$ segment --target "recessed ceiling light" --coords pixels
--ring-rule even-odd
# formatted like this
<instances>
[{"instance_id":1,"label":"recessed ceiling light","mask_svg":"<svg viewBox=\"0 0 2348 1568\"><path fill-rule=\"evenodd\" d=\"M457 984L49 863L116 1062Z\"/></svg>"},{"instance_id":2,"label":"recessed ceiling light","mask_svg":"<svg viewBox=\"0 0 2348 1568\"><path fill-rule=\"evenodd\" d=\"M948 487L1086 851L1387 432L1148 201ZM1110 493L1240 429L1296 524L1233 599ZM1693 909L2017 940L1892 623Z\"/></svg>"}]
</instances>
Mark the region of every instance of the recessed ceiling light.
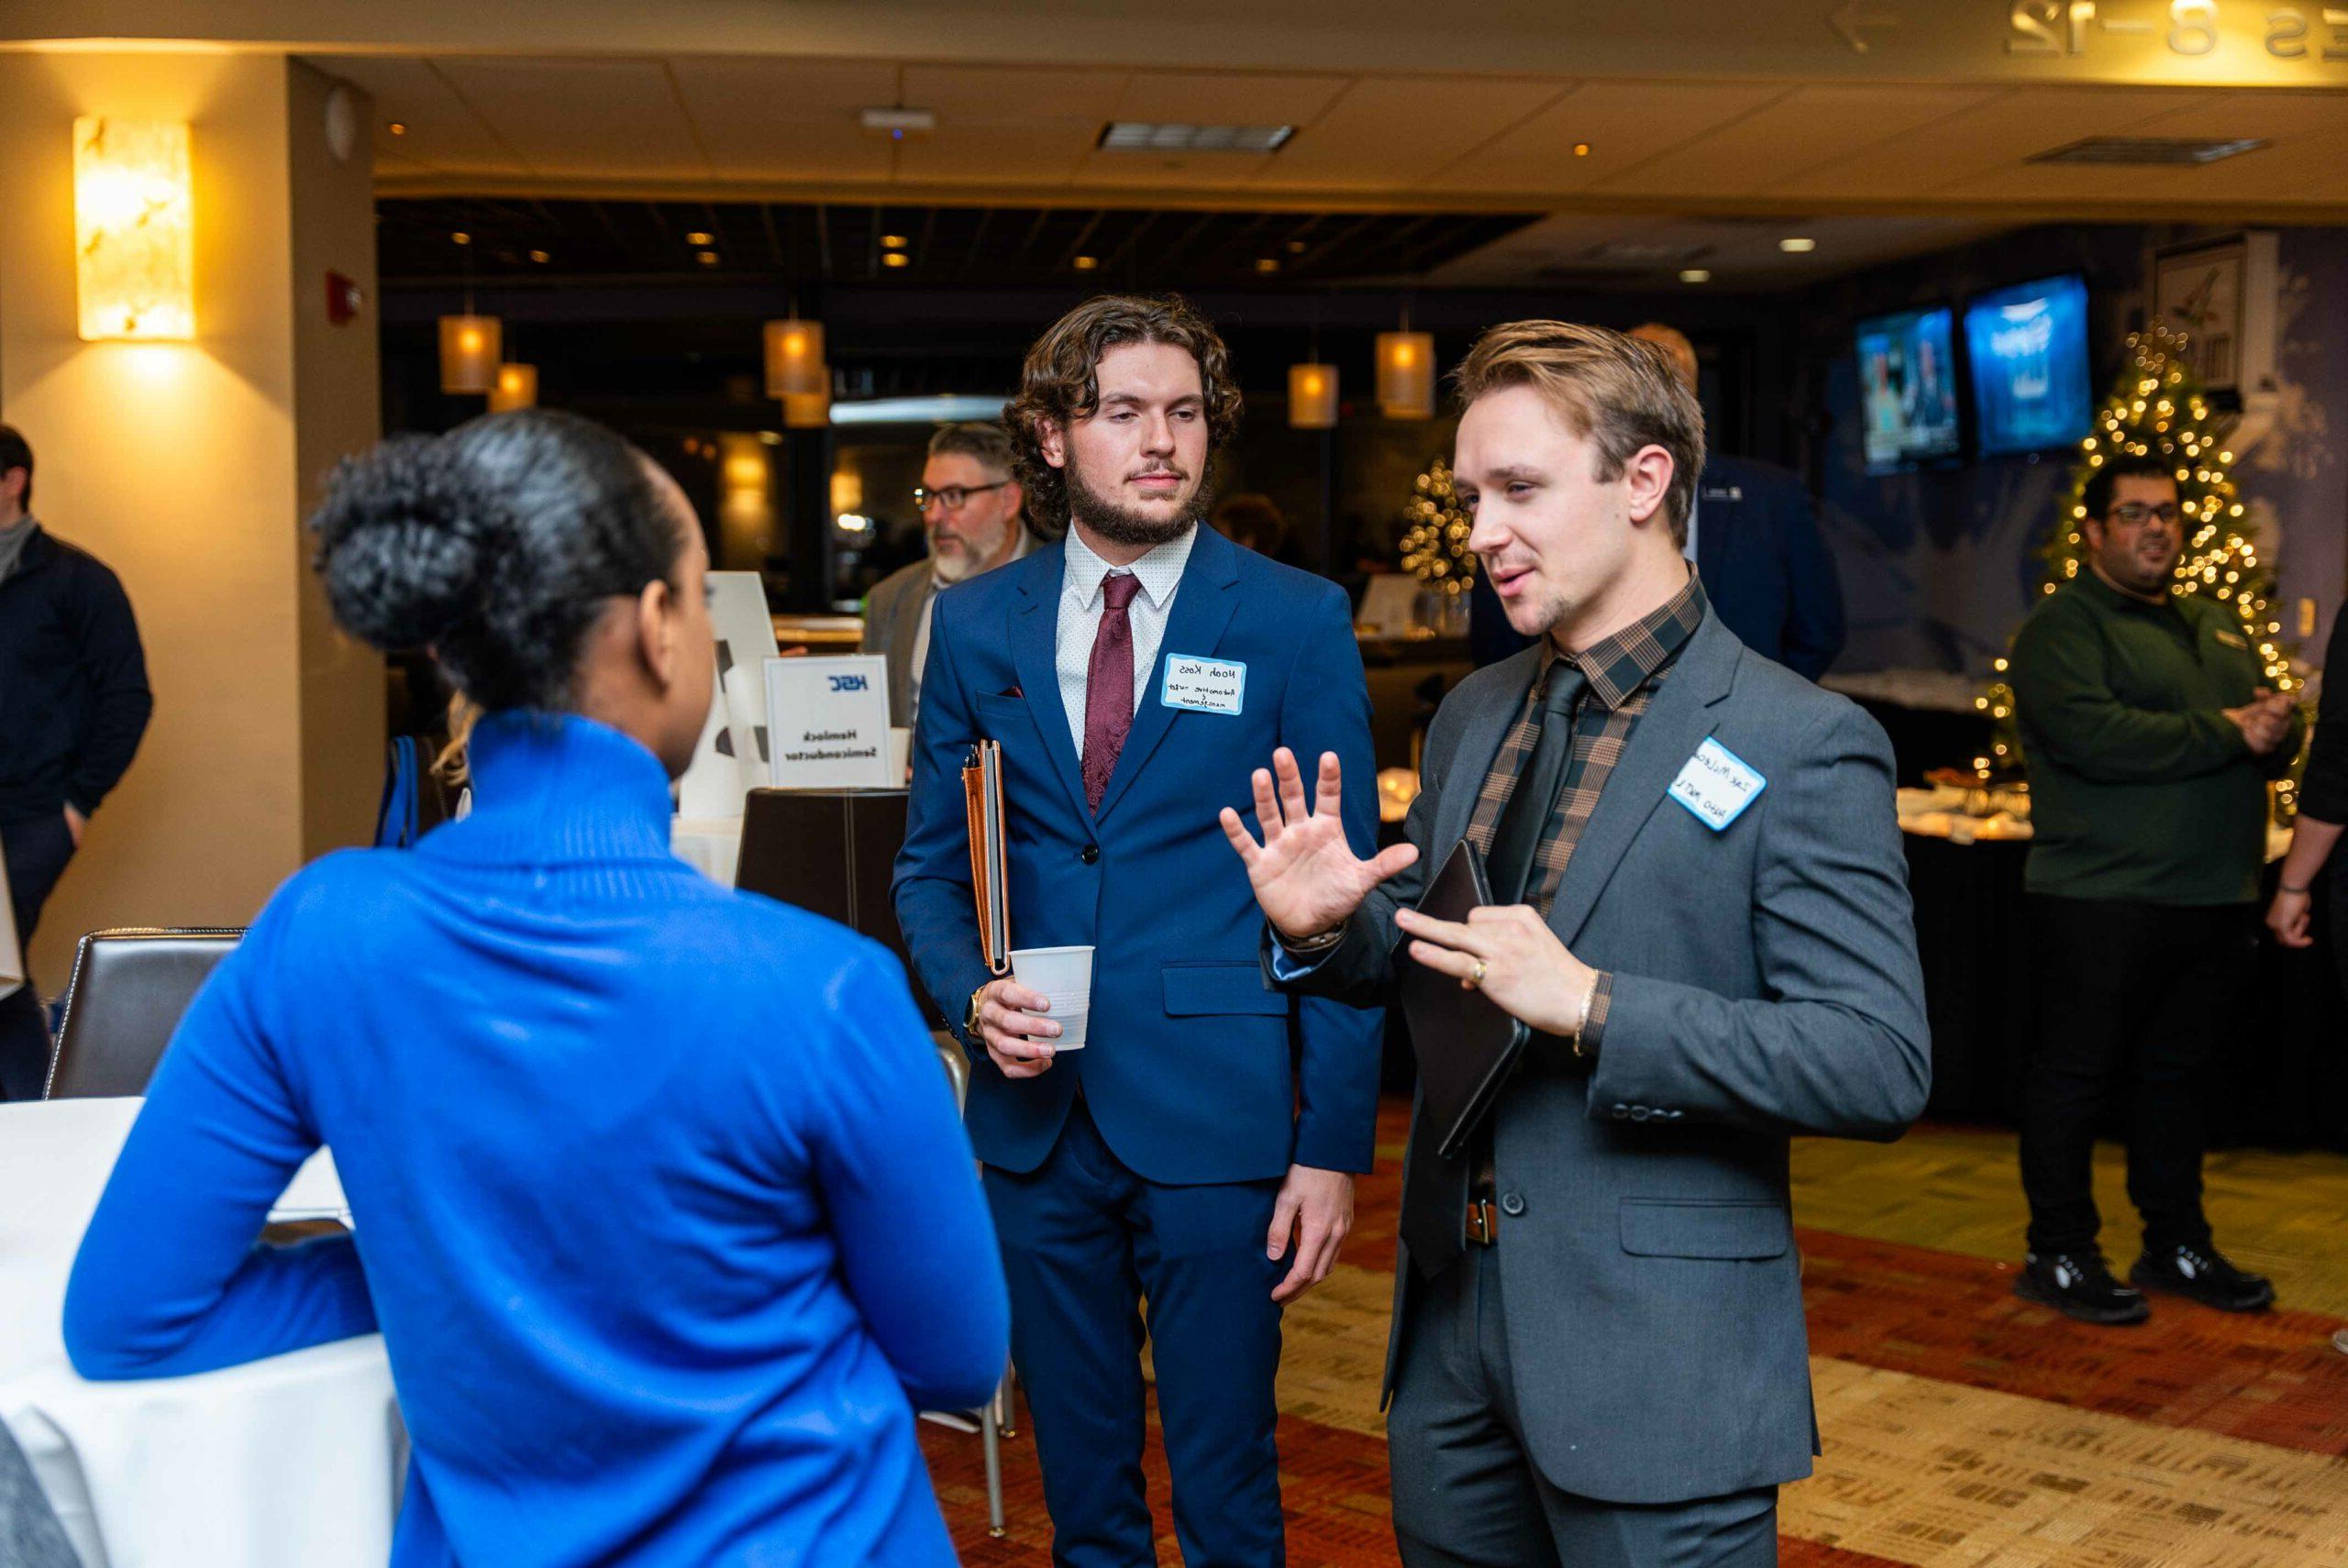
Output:
<instances>
[{"instance_id":1,"label":"recessed ceiling light","mask_svg":"<svg viewBox=\"0 0 2348 1568\"><path fill-rule=\"evenodd\" d=\"M697 252L696 259L704 266L714 266L719 263L720 258L718 253L713 250L705 249Z\"/></svg>"},{"instance_id":2,"label":"recessed ceiling light","mask_svg":"<svg viewBox=\"0 0 2348 1568\"><path fill-rule=\"evenodd\" d=\"M463 231L457 231L452 233L450 237L452 243L460 246L471 245L472 237L470 233Z\"/></svg>"},{"instance_id":3,"label":"recessed ceiling light","mask_svg":"<svg viewBox=\"0 0 2348 1568\"><path fill-rule=\"evenodd\" d=\"M1279 271L1280 264L1278 259L1273 257L1264 257L1257 259L1255 264L1255 270L1260 274L1273 274Z\"/></svg>"},{"instance_id":4,"label":"recessed ceiling light","mask_svg":"<svg viewBox=\"0 0 2348 1568\"><path fill-rule=\"evenodd\" d=\"M1183 151L1269 154L1278 150L1295 134L1292 125L1209 125L1119 121L1105 125L1095 145L1102 150L1155 152Z\"/></svg>"},{"instance_id":5,"label":"recessed ceiling light","mask_svg":"<svg viewBox=\"0 0 2348 1568\"><path fill-rule=\"evenodd\" d=\"M1286 243L1286 248L1290 255L1302 255L1308 248L1307 243L1301 239L1291 239Z\"/></svg>"},{"instance_id":6,"label":"recessed ceiling light","mask_svg":"<svg viewBox=\"0 0 2348 1568\"><path fill-rule=\"evenodd\" d=\"M529 259L535 263L544 264L550 260L550 256L548 252L543 249L534 249L529 252Z\"/></svg>"},{"instance_id":7,"label":"recessed ceiling light","mask_svg":"<svg viewBox=\"0 0 2348 1568\"><path fill-rule=\"evenodd\" d=\"M1712 277L1709 270L1699 268L1682 269L1678 275L1682 283L1698 284L1709 282Z\"/></svg>"},{"instance_id":8,"label":"recessed ceiling light","mask_svg":"<svg viewBox=\"0 0 2348 1568\"><path fill-rule=\"evenodd\" d=\"M1075 270L1081 271L1096 270L1099 264L1098 258L1088 254L1079 254L1072 259L1072 265Z\"/></svg>"},{"instance_id":9,"label":"recessed ceiling light","mask_svg":"<svg viewBox=\"0 0 2348 1568\"><path fill-rule=\"evenodd\" d=\"M1809 237L1785 237L1778 241L1781 252L1791 254L1802 254L1815 251L1817 240Z\"/></svg>"},{"instance_id":10,"label":"recessed ceiling light","mask_svg":"<svg viewBox=\"0 0 2348 1568\"><path fill-rule=\"evenodd\" d=\"M903 268L910 264L910 256L904 251L890 251L883 254L881 259L884 265L891 268Z\"/></svg>"},{"instance_id":11,"label":"recessed ceiling light","mask_svg":"<svg viewBox=\"0 0 2348 1568\"><path fill-rule=\"evenodd\" d=\"M686 245L698 248L703 248L713 245L714 237L713 234L703 231L693 231L686 234L684 237Z\"/></svg>"},{"instance_id":12,"label":"recessed ceiling light","mask_svg":"<svg viewBox=\"0 0 2348 1568\"><path fill-rule=\"evenodd\" d=\"M910 243L906 236L889 234L881 237L880 242L884 248L894 250L901 250L906 248Z\"/></svg>"},{"instance_id":13,"label":"recessed ceiling light","mask_svg":"<svg viewBox=\"0 0 2348 1568\"><path fill-rule=\"evenodd\" d=\"M1577 142L1573 148L1573 155L1578 158L1585 158L1590 155L1591 146L1589 142Z\"/></svg>"},{"instance_id":14,"label":"recessed ceiling light","mask_svg":"<svg viewBox=\"0 0 2348 1568\"><path fill-rule=\"evenodd\" d=\"M408 128L404 122L393 121L388 124L387 128L390 135L399 137L406 134Z\"/></svg>"},{"instance_id":15,"label":"recessed ceiling light","mask_svg":"<svg viewBox=\"0 0 2348 1568\"><path fill-rule=\"evenodd\" d=\"M936 116L934 111L897 107L876 108L859 110L859 125L869 137L896 143L925 138L936 131Z\"/></svg>"}]
</instances>

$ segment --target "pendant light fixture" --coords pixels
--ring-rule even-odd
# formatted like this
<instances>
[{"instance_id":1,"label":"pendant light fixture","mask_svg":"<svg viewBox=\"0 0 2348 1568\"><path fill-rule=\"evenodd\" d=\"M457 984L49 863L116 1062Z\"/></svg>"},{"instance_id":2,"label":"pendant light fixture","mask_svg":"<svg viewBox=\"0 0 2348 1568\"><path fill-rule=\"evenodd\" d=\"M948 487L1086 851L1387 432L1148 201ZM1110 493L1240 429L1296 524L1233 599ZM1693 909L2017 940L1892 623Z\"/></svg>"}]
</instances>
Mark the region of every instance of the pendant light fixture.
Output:
<instances>
[{"instance_id":1,"label":"pendant light fixture","mask_svg":"<svg viewBox=\"0 0 2348 1568\"><path fill-rule=\"evenodd\" d=\"M779 399L809 396L828 388L829 375L825 360L825 332L821 323L798 319L795 314L789 318L767 321L764 327L764 359L767 394Z\"/></svg>"},{"instance_id":2,"label":"pendant light fixture","mask_svg":"<svg viewBox=\"0 0 2348 1568\"><path fill-rule=\"evenodd\" d=\"M1406 306L1400 330L1379 334L1376 340L1377 400L1383 416L1399 420L1427 420L1434 416L1435 383L1434 348L1432 334L1410 331Z\"/></svg>"},{"instance_id":3,"label":"pendant light fixture","mask_svg":"<svg viewBox=\"0 0 2348 1568\"><path fill-rule=\"evenodd\" d=\"M498 364L494 380L488 392L488 409L492 414L535 407L537 401L538 371L535 364L509 361Z\"/></svg>"},{"instance_id":4,"label":"pendant light fixture","mask_svg":"<svg viewBox=\"0 0 2348 1568\"><path fill-rule=\"evenodd\" d=\"M465 252L464 314L437 318L441 390L447 394L482 394L491 392L498 366L503 362L502 325L497 317L476 315L471 293L471 235L460 232L451 237Z\"/></svg>"},{"instance_id":5,"label":"pendant light fixture","mask_svg":"<svg viewBox=\"0 0 2348 1568\"><path fill-rule=\"evenodd\" d=\"M791 429L813 429L825 427L830 423L831 393L826 370L824 384L817 392L789 395L781 399L784 426Z\"/></svg>"},{"instance_id":6,"label":"pendant light fixture","mask_svg":"<svg viewBox=\"0 0 2348 1568\"><path fill-rule=\"evenodd\" d=\"M1334 428L1337 422L1339 403L1337 367L1322 362L1318 350L1318 298L1314 299L1307 361L1291 365L1289 373L1289 425L1295 429L1324 430Z\"/></svg>"}]
</instances>

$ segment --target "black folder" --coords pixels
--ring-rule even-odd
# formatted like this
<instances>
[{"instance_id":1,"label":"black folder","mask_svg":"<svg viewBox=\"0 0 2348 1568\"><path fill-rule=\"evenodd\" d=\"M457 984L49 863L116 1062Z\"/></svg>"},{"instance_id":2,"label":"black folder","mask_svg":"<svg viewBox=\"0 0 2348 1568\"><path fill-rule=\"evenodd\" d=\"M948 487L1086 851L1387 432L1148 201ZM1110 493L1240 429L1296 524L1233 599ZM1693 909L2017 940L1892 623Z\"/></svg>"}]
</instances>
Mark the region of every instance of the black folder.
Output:
<instances>
[{"instance_id":1,"label":"black folder","mask_svg":"<svg viewBox=\"0 0 2348 1568\"><path fill-rule=\"evenodd\" d=\"M1401 999L1419 1066L1423 1113L1438 1135L1438 1154L1446 1159L1459 1158L1477 1125L1485 1118L1530 1040L1530 1027L1501 1010L1479 990L1411 959L1405 937L1393 954ZM1465 923L1473 909L1491 902L1491 892L1479 853L1463 838L1446 857L1417 906L1419 912L1442 921Z\"/></svg>"}]
</instances>

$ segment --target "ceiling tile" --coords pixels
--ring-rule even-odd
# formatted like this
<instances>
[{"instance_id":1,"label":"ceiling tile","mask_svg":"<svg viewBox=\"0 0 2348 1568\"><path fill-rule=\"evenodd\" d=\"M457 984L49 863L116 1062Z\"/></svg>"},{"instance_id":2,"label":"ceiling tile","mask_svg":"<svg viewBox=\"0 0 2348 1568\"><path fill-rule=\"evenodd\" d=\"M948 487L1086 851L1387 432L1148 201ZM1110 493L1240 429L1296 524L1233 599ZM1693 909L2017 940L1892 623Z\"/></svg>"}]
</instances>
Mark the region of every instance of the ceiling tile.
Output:
<instances>
[{"instance_id":1,"label":"ceiling tile","mask_svg":"<svg viewBox=\"0 0 2348 1568\"><path fill-rule=\"evenodd\" d=\"M2034 87L2003 92L1986 102L1894 137L1848 157L1827 161L1768 187L1768 194L1873 200L1911 198L2020 166L2031 156L2090 136L2121 134L2153 115L2181 107L2204 94L2145 89L2104 90L2072 87Z\"/></svg>"},{"instance_id":2,"label":"ceiling tile","mask_svg":"<svg viewBox=\"0 0 2348 1568\"><path fill-rule=\"evenodd\" d=\"M1556 82L1515 79L1478 82L1451 78L1365 78L1273 156L1254 183L1263 188L1401 189L1424 184L1437 171L1541 107L1569 84Z\"/></svg>"},{"instance_id":3,"label":"ceiling tile","mask_svg":"<svg viewBox=\"0 0 2348 1568\"><path fill-rule=\"evenodd\" d=\"M1698 137L1729 120L1755 110L1787 93L1783 85L1666 83L1595 83L1582 85L1548 108L1443 170L1437 181L1443 187L1464 192L1564 192L1584 190ZM1591 148L1588 156L1576 157L1573 149L1585 142Z\"/></svg>"},{"instance_id":4,"label":"ceiling tile","mask_svg":"<svg viewBox=\"0 0 2348 1568\"><path fill-rule=\"evenodd\" d=\"M1889 138L1979 105L1994 95L1994 89L1961 88L1808 86L1598 183L1599 191L1717 197L1750 193L1828 161L1854 155Z\"/></svg>"},{"instance_id":5,"label":"ceiling tile","mask_svg":"<svg viewBox=\"0 0 2348 1568\"><path fill-rule=\"evenodd\" d=\"M961 125L1075 124L1086 127L1088 142L1113 115L1129 76L1124 71L1011 66L909 65L903 69L903 104L937 112L942 133Z\"/></svg>"},{"instance_id":6,"label":"ceiling tile","mask_svg":"<svg viewBox=\"0 0 2348 1568\"><path fill-rule=\"evenodd\" d=\"M394 57L338 57L312 61L320 71L352 82L374 98L374 137L380 169L388 157L401 166L399 172L525 173L528 165L473 113L443 76L423 60ZM407 126L405 134L393 138L384 127L393 120Z\"/></svg>"},{"instance_id":7,"label":"ceiling tile","mask_svg":"<svg viewBox=\"0 0 2348 1568\"><path fill-rule=\"evenodd\" d=\"M666 69L654 61L518 60L450 58L437 62L467 101L541 173L572 176L648 177L681 180L707 179L710 171Z\"/></svg>"},{"instance_id":8,"label":"ceiling tile","mask_svg":"<svg viewBox=\"0 0 2348 1568\"><path fill-rule=\"evenodd\" d=\"M1114 117L1138 121L1223 125L1300 125L1313 119L1331 105L1351 78L1335 75L1246 74L1169 71L1135 71L1115 105Z\"/></svg>"},{"instance_id":9,"label":"ceiling tile","mask_svg":"<svg viewBox=\"0 0 2348 1568\"><path fill-rule=\"evenodd\" d=\"M894 178L898 183L917 184L932 182L988 184L1013 192L1022 187L1065 187L1075 170L1091 152L1092 130L1072 126L967 125L956 120L943 120L936 137L903 145L897 152Z\"/></svg>"},{"instance_id":10,"label":"ceiling tile","mask_svg":"<svg viewBox=\"0 0 2348 1568\"><path fill-rule=\"evenodd\" d=\"M892 102L896 92L896 70L886 63L800 61L692 57L670 62L690 117L715 171L725 179L802 180L883 180L889 176L889 145L866 135L855 121L858 109L871 104Z\"/></svg>"}]
</instances>

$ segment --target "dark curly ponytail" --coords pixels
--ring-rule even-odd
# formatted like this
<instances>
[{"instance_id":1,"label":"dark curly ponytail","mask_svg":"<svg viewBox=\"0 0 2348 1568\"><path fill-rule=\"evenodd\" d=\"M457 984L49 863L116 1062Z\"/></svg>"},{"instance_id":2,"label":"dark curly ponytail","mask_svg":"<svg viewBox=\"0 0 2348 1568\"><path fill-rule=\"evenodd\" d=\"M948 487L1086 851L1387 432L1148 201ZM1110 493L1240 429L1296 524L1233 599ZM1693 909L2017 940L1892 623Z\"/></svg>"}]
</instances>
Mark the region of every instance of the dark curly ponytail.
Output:
<instances>
[{"instance_id":1,"label":"dark curly ponytail","mask_svg":"<svg viewBox=\"0 0 2348 1568\"><path fill-rule=\"evenodd\" d=\"M427 646L458 688L486 711L569 707L581 639L612 597L634 597L651 580L675 581L681 523L656 490L640 452L609 428L555 411L530 410L484 416L439 436L397 436L339 465L310 526L318 541L316 561L337 621L354 635L384 651Z\"/></svg>"}]
</instances>

